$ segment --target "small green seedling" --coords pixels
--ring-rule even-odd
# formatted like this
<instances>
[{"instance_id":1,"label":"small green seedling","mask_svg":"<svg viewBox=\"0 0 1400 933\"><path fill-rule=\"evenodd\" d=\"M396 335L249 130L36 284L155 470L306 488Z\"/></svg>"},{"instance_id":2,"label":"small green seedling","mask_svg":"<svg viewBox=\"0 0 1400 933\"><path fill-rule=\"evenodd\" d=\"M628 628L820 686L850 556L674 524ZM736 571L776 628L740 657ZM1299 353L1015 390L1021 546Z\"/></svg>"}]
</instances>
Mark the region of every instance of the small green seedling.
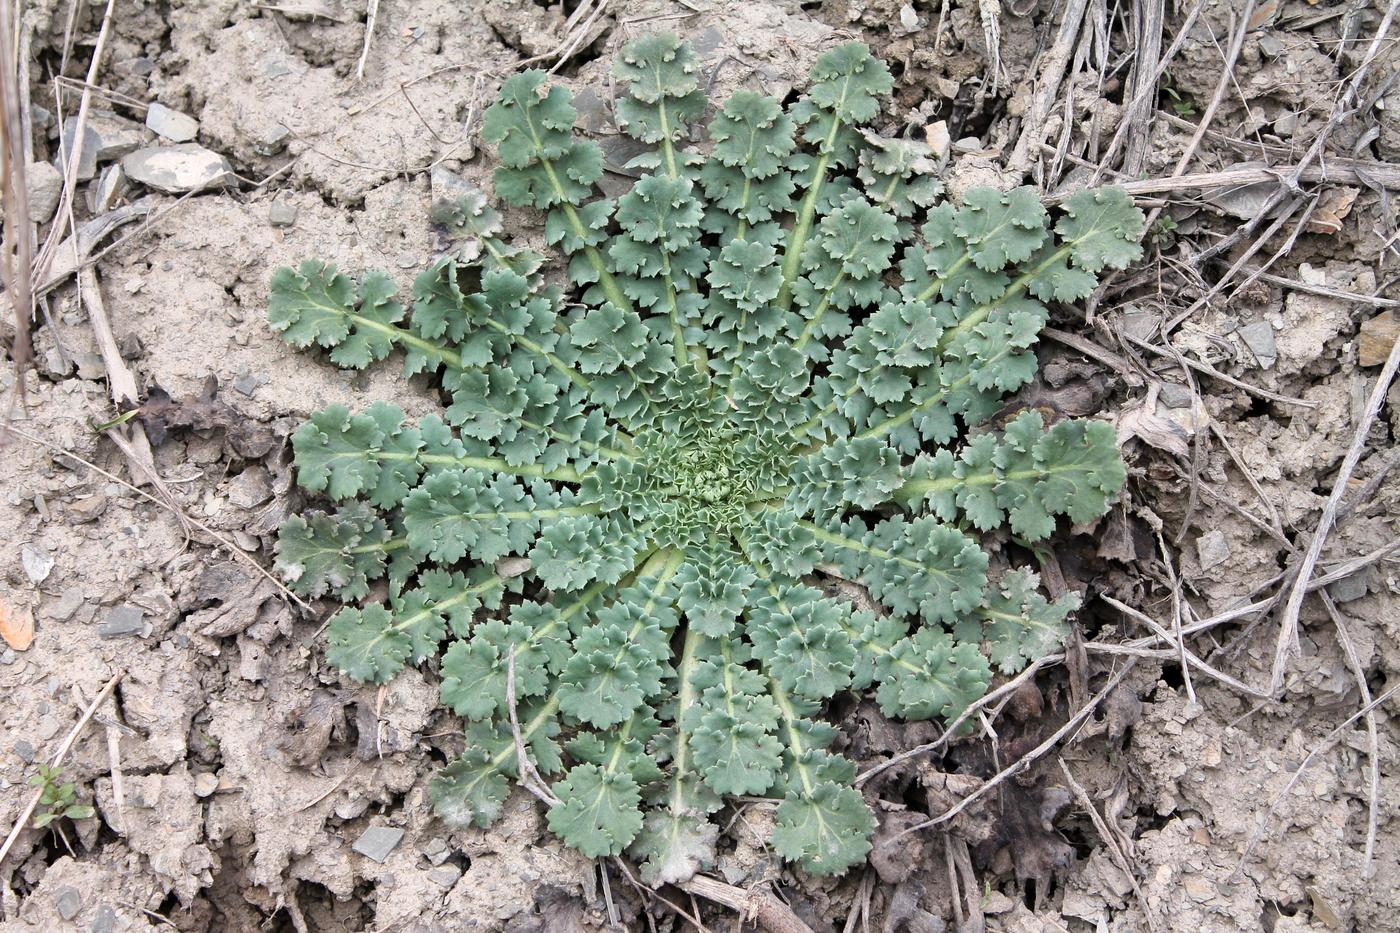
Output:
<instances>
[{"instance_id":1,"label":"small green seedling","mask_svg":"<svg viewBox=\"0 0 1400 933\"><path fill-rule=\"evenodd\" d=\"M357 413L337 404L315 414L293 436L299 485L341 504L290 518L279 530L277 568L300 593L344 602L329 624L328 660L353 679L384 684L408 664L436 664L443 703L465 720L465 749L429 785L438 813L452 825L492 823L522 770L536 770L549 786L548 826L586 856L633 854L650 884L680 881L715 861L716 814L730 797L771 798L776 809L773 849L813 873L836 874L865 859L876 822L825 712L839 693L868 690L889 717L953 718L985 693L994 668L1010 673L1059 646L1078 597L1045 598L1034 571L991 559L982 538L1003 528L1027 543L1104 514L1125 479L1112 428L1099 420L1046 420L1034 409L988 423L1032 376L1048 303L1086 299L1104 271L1138 259L1144 218L1121 188L1078 191L1052 217L1033 188L970 190L959 207L942 202L929 147L865 130L893 83L887 67L858 42L822 54L806 95L791 106L746 89L716 106L705 146L692 146L689 126L709 109L694 52L671 35L651 35L624 47L618 66L620 128L651 149L631 164L641 177L616 200L598 195L604 155L596 142L576 138L570 93L531 70L506 81L482 128L500 157L494 187L507 203L543 211L546 239L567 257L567 273L502 238L503 220L480 192L438 206L433 218L467 243L417 276L408 308L387 275L372 272L356 282L320 260L275 272L269 322L294 347L321 346L335 364L357 370L401 350L407 374L434 377L447 407L415 424L384 402ZM840 594L868 592L865 609ZM388 597L368 598L380 578Z\"/></svg>"},{"instance_id":2,"label":"small green seedling","mask_svg":"<svg viewBox=\"0 0 1400 933\"><path fill-rule=\"evenodd\" d=\"M65 818L76 820L92 818L96 813L92 806L77 801L75 784L71 783L60 783L62 775L58 768L44 764L39 764L36 773L30 776L27 782L30 786L42 788L39 804L40 808L34 816L33 826L37 829L46 827L55 820Z\"/></svg>"}]
</instances>

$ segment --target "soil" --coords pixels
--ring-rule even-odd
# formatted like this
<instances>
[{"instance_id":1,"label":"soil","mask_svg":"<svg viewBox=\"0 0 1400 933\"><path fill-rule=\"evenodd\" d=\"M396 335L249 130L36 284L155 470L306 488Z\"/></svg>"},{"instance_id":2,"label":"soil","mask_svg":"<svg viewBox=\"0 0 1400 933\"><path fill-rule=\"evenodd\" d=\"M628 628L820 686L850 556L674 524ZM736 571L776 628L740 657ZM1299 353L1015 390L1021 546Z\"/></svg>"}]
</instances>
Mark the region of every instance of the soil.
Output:
<instances>
[{"instance_id":1,"label":"soil","mask_svg":"<svg viewBox=\"0 0 1400 933\"><path fill-rule=\"evenodd\" d=\"M0 611L36 620L33 645L0 653L0 826L13 827L32 791L26 784L114 674L125 676L74 744L62 768L97 815L21 831L0 868L1 931L351 931L684 929L675 912L556 842L535 800L519 790L491 829L448 831L425 802L426 780L459 742L460 724L438 706L435 673L407 671L381 689L351 684L325 664L319 631L327 606L301 611L253 569L270 563L276 527L305 501L293 485L287 437L307 414L330 403L390 399L416 416L437 406L425 387L383 366L353 377L284 345L263 321L269 275L278 266L317 256L353 270L384 268L405 285L439 247L427 218L437 167L487 187L493 157L476 143L481 113L509 68L531 56L555 63L576 3L384 0L360 79L367 5L349 0L119 0L92 104L138 123L154 101L198 119L198 144L228 159L235 184L182 199L129 182L116 201L151 208L93 267L107 318L145 399L160 389L177 403L151 446L165 492L200 528L141 494L158 492L98 426L117 415L89 310L71 276L46 295L16 429L0 455ZM1168 652L1139 658L1080 730L948 825L895 841L901 828L944 809L1059 728L1133 658L1076 646L1127 644L1152 632L1098 596L1113 597L1171 629L1273 594L1306 550L1381 369L1361 362L1362 324L1398 301L1393 176L1304 186L1336 224L1283 224L1213 301L1191 308L1255 237L1203 268L1191 258L1239 228L1259 192L1212 188L1170 195L1147 258L1093 309L1059 309L1054 325L1109 349L1108 360L1044 341L1041 380L1025 394L1117 422L1131 476L1121 504L1104 521L1062 536L1050 561L1062 584L1090 592L1065 664L1046 666L985 729L865 786L883 822L870 868L819 881L784 867L767 849L772 810L748 805L732 814L716 874L732 885L774 889L812 929L1070 931L1372 931L1400 929L1400 730L1391 704L1374 707L1374 750L1361 709L1400 675L1400 566L1392 553L1306 600L1280 690L1267 697L1279 613L1243 617L1184 638L1182 647L1228 680ZM713 75L712 100L741 85L788 95L823 48L858 37L893 64L899 86L882 119L889 132L943 122L952 145L943 174L952 198L973 184L1040 183L1050 194L1086 180L1124 117L1136 13L1094 2L1043 135L1051 148L1012 164L1063 7L1046 3L754 2L623 0L608 5L559 68L617 167L628 157L607 123L608 62L627 37L665 27L691 38ZM1227 89L1188 171L1296 162L1319 134L1382 21L1384 3L1256 3ZM1164 75L1136 178L1170 176L1216 90L1242 3L1206 0ZM72 115L85 76L104 4L50 1L22 4L34 105ZM1400 383L1367 437L1348 489L1365 495L1326 541L1319 574L1400 537L1400 470L1373 486L1400 439ZM1368 106L1330 129L1328 156L1400 163L1400 43L1383 43L1358 96ZM937 734L929 726L889 723L863 701L843 715L851 755L871 764ZM382 862L354 848L374 826L404 831ZM668 896L722 930L736 915L671 889ZM35 160L54 158L58 131L35 122ZM97 180L76 191L76 222L90 218ZM1374 854L1366 858L1373 772L1379 772ZM1175 40L1190 10L1168 10L1162 48ZM521 213L507 227L540 241L539 220ZM1278 253L1268 274L1237 288L1251 269ZM1236 381L1177 366L1177 353ZM0 387L9 398L17 369L4 367ZM1193 309L1165 338L1162 321Z\"/></svg>"}]
</instances>

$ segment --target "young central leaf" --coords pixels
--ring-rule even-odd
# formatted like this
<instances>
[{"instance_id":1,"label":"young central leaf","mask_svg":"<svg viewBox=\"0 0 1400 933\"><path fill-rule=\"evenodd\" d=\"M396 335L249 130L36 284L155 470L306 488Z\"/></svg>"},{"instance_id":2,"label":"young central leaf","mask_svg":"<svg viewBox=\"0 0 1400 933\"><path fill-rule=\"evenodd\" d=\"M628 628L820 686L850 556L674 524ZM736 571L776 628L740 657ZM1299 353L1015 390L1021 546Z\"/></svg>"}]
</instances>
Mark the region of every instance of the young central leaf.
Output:
<instances>
[{"instance_id":1,"label":"young central leaf","mask_svg":"<svg viewBox=\"0 0 1400 933\"><path fill-rule=\"evenodd\" d=\"M464 750L429 785L439 815L455 825L490 823L522 769L516 739L558 799L547 824L586 856L632 853L650 884L680 881L712 864L726 794L774 800L774 849L813 873L839 873L864 859L876 821L823 713L836 694L868 690L888 716L950 719L986 692L993 666L1008 674L1057 647L1078 597L1047 600L1033 571L991 561L979 535L1003 528L1031 543L1103 514L1125 479L1110 426L1096 421L1046 421L1033 409L987 422L1036 371L1034 348L1052 302L1085 298L1105 268L1121 268L1137 258L1143 218L1121 189L1078 191L1053 219L1033 189L969 191L960 206L941 202L931 152L917 141L879 137L865 127L893 83L886 67L854 42L820 56L809 92L789 108L748 88L709 103L694 53L667 33L626 45L617 64L619 125L649 149L634 161L638 181L615 202L598 195L603 158L597 143L575 137L571 95L534 70L506 80L482 130L497 151L496 193L511 205L542 210L546 237L568 269L567 289L544 285L544 257L501 239L502 217L475 191L432 211L458 246L418 276L406 302L382 273L353 280L317 260L274 274L268 320L295 347L321 346L338 365L360 369L401 349L407 374L431 373L448 403L415 426L383 402L358 413L337 405L315 414L293 436L300 486L338 504L287 520L279 534L277 567L298 592L345 602L329 623L327 659L355 680L385 683L406 665L438 659L442 702L466 721ZM881 608L862 612L831 593L860 584ZM713 106L706 152L690 147L690 124Z\"/></svg>"}]
</instances>

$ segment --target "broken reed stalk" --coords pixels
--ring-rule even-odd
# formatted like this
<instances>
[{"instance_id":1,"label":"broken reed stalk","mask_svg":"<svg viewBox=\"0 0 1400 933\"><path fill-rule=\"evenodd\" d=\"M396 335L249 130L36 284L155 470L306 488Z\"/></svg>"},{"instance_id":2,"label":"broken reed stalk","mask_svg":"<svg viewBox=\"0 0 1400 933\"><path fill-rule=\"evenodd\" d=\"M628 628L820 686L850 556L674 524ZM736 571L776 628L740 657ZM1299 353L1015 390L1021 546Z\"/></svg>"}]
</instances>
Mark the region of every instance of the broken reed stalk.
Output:
<instances>
[{"instance_id":1,"label":"broken reed stalk","mask_svg":"<svg viewBox=\"0 0 1400 933\"><path fill-rule=\"evenodd\" d=\"M102 703L106 701L125 674L125 671L120 670L111 677L84 711L48 763L53 769L59 767L86 726ZM20 813L0 849L0 864L4 861L20 834L29 823L40 802L44 788L40 787L36 789L25 809Z\"/></svg>"}]
</instances>

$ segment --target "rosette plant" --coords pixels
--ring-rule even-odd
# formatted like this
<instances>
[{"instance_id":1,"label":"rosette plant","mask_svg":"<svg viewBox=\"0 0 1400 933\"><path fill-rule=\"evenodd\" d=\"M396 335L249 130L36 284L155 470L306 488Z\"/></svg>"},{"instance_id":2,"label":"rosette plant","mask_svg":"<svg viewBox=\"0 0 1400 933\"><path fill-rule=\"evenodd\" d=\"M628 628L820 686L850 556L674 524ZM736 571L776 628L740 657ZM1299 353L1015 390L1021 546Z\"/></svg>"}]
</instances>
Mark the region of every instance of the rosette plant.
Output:
<instances>
[{"instance_id":1,"label":"rosette plant","mask_svg":"<svg viewBox=\"0 0 1400 933\"><path fill-rule=\"evenodd\" d=\"M314 415L293 436L300 485L339 504L289 519L280 530L277 566L300 592L345 603L329 622L327 659L353 679L383 684L408 663L437 666L443 703L465 720L465 750L430 782L431 799L448 823L486 825L498 815L514 779L549 801L548 827L586 856L634 854L650 883L675 882L712 863L718 831L711 819L728 797L771 798L776 809L773 849L814 874L838 873L865 858L875 821L823 708L838 693L869 690L889 717L953 717L985 692L994 668L1011 673L1059 644L1075 598L1047 601L1030 569L991 571L981 535L1004 527L1025 543L1103 514L1125 478L1110 426L1090 419L1047 422L1036 409L988 422L1036 371L1035 345L1050 303L1085 299L1105 268L1123 268L1139 256L1143 217L1120 189L1080 190L1052 218L1034 189L969 191L959 207L943 202L926 145L865 130L893 80L862 43L843 44L818 58L807 93L791 106L746 89L717 104L701 144L690 129L710 108L693 51L667 33L626 45L616 65L618 127L648 146L631 189L614 200L600 196L601 147L576 135L570 93L534 70L507 79L482 128L498 156L495 192L512 206L542 210L547 241L567 258L567 273L503 239L501 217L479 193L439 206L434 217L464 244L417 276L407 305L383 273L354 280L317 260L273 277L269 321L295 347L321 346L336 365L359 369L401 350L406 374L429 374L441 388L446 410L412 425L388 403L355 412L336 404ZM864 587L878 611L860 610L834 594L834 577ZM380 577L385 598L366 599Z\"/></svg>"}]
</instances>

